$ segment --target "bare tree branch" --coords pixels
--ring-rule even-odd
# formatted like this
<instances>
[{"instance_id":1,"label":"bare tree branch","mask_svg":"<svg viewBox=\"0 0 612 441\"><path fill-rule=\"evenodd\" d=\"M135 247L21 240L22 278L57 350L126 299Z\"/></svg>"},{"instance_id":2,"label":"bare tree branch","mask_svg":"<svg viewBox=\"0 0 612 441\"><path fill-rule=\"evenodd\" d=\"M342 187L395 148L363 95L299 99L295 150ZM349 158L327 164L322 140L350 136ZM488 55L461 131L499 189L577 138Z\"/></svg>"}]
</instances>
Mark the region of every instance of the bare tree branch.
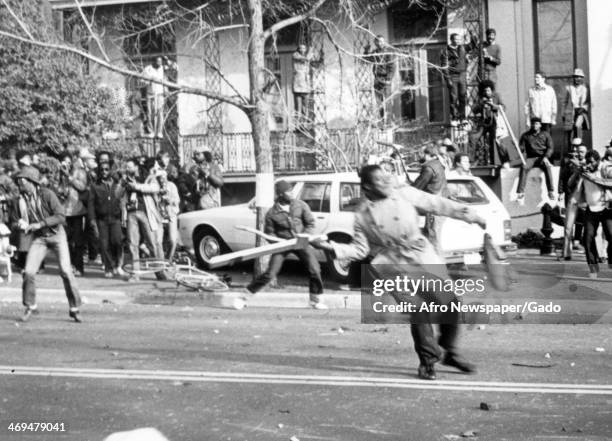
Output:
<instances>
[{"instance_id":1,"label":"bare tree branch","mask_svg":"<svg viewBox=\"0 0 612 441\"><path fill-rule=\"evenodd\" d=\"M25 25L25 24L15 13L10 6L6 0L2 0L2 2L5 6L9 12L17 22L20 27L31 40L34 40L34 38Z\"/></svg>"},{"instance_id":2,"label":"bare tree branch","mask_svg":"<svg viewBox=\"0 0 612 441\"><path fill-rule=\"evenodd\" d=\"M102 55L107 63L111 61L106 52L100 40L93 30L82 9L79 0L73 0L76 6L82 19L90 34L96 43Z\"/></svg>"},{"instance_id":3,"label":"bare tree branch","mask_svg":"<svg viewBox=\"0 0 612 441\"><path fill-rule=\"evenodd\" d=\"M163 85L171 89L176 90L182 93L201 96L231 104L247 113L254 106L245 104L241 101L224 95L211 92L198 88L182 85L171 81L153 79L141 73L115 66L105 61L98 57L92 55L85 51L65 45L45 42L26 38L7 32L0 30L0 36L41 47L68 52L81 56L91 61L112 71L128 76Z\"/></svg>"},{"instance_id":4,"label":"bare tree branch","mask_svg":"<svg viewBox=\"0 0 612 441\"><path fill-rule=\"evenodd\" d=\"M327 2L327 0L318 0L312 8L305 12L288 18L280 21L271 26L263 32L263 37L265 41L271 36L275 34L281 30L285 28L301 22L314 15L321 6Z\"/></svg>"},{"instance_id":5,"label":"bare tree branch","mask_svg":"<svg viewBox=\"0 0 612 441\"><path fill-rule=\"evenodd\" d=\"M217 73L222 80L234 91L236 95L235 96L239 98L245 105L248 105L248 101L246 97L239 92L235 87L226 77L217 66L213 65L211 62L204 58L202 58L206 65Z\"/></svg>"}]
</instances>

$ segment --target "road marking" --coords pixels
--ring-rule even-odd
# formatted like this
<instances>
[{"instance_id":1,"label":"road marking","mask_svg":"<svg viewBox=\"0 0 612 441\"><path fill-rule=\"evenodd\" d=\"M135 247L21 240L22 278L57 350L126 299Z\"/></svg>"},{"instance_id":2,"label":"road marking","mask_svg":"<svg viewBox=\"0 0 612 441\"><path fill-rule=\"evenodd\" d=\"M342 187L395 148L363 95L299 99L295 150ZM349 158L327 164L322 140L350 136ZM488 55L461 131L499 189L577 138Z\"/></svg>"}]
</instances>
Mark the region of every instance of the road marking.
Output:
<instances>
[{"instance_id":1,"label":"road marking","mask_svg":"<svg viewBox=\"0 0 612 441\"><path fill-rule=\"evenodd\" d=\"M0 375L13 376L28 376L90 378L116 380L142 380L232 383L276 384L293 385L317 385L347 387L376 387L463 391L530 393L580 394L595 395L612 395L612 385L602 384L540 383L469 381L460 381L444 380L432 381L413 379L370 377L295 375L273 374L229 373L198 371L100 369L80 368L11 366L0 366Z\"/></svg>"}]
</instances>

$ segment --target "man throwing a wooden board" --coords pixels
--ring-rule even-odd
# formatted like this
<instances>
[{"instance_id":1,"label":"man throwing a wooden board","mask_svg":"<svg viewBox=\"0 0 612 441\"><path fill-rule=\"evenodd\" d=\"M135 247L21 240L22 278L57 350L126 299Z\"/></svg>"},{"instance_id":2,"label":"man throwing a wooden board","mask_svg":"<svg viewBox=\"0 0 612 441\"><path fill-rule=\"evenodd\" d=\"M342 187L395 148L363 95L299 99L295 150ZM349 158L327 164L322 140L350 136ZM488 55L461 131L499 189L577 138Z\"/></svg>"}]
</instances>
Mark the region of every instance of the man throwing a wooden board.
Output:
<instances>
[{"instance_id":1,"label":"man throwing a wooden board","mask_svg":"<svg viewBox=\"0 0 612 441\"><path fill-rule=\"evenodd\" d=\"M266 214L265 221L264 233L283 239L294 239L299 234L313 234L315 226L315 221L309 206L304 202L294 198L291 192L292 186L287 182L282 180L277 182L275 186L276 196L276 202ZM247 287L247 291L251 294L255 294L261 290L277 276L281 269L285 259L290 253L294 253L308 270L309 280L310 306L316 309L328 309L327 305L321 302L320 298L323 291L323 285L320 271L320 267L312 247L308 246L302 249L295 249L273 254L270 259L268 269L261 275L252 281Z\"/></svg>"}]
</instances>

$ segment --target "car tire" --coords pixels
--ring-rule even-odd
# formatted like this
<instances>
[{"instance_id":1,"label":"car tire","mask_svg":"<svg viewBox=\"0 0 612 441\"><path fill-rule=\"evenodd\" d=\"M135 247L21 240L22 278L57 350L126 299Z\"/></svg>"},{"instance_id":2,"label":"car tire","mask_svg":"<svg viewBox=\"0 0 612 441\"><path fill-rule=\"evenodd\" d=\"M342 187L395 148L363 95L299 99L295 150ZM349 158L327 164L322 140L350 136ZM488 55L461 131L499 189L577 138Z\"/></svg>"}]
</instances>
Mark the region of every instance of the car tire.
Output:
<instances>
[{"instance_id":1,"label":"car tire","mask_svg":"<svg viewBox=\"0 0 612 441\"><path fill-rule=\"evenodd\" d=\"M194 251L198 266L205 268L209 268L207 263L210 258L223 254L229 251L227 246L216 231L209 227L205 227L203 228L198 228L194 234Z\"/></svg>"},{"instance_id":2,"label":"car tire","mask_svg":"<svg viewBox=\"0 0 612 441\"><path fill-rule=\"evenodd\" d=\"M326 253L326 267L327 271L332 278L337 282L341 284L345 284L348 282L349 270L349 263L345 262L345 264L338 260L333 258L330 253ZM328 234L329 239L339 243L348 243L352 240L351 237L345 234Z\"/></svg>"}]
</instances>

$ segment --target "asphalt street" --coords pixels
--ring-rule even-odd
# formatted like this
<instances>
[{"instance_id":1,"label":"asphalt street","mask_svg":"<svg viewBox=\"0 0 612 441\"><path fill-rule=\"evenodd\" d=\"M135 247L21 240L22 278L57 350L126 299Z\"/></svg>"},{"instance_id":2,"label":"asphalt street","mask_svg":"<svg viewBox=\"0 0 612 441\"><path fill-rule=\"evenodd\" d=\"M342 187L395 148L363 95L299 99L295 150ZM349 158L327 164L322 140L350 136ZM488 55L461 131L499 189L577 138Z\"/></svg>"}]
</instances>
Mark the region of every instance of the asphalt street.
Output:
<instances>
[{"instance_id":1,"label":"asphalt street","mask_svg":"<svg viewBox=\"0 0 612 441\"><path fill-rule=\"evenodd\" d=\"M172 284L153 287L153 283L130 285L122 281L101 279L93 275L78 281L93 294L127 289L134 303L92 301L83 307L84 324L71 323L64 300L40 302L41 313L26 324L15 321L23 309L17 301L0 301L0 337L3 349L0 365L0 440L51 440L100 441L111 432L154 426L172 441L213 440L450 440L473 434L478 440L608 440L612 432L611 331L610 324L500 324L464 327L461 342L463 356L478 365L478 374L466 375L439 365L437 382L420 381L416 375L417 359L407 325L361 325L359 309L316 311L305 308L247 308L242 311L205 307L195 294L177 294ZM580 271L579 263L552 267L546 259L528 259L514 264L523 280L530 271L539 281L520 280L513 296L548 296L601 303L610 293L603 282L593 286L580 282L552 281L562 266L570 278ZM9 424L19 422L64 422L65 432L41 433L8 431ZM279 280L285 289L304 290L300 268L289 265L288 274ZM40 288L58 287L61 283L51 268L40 277ZM246 268L232 272L236 285L242 282ZM20 284L16 275L13 286Z\"/></svg>"}]
</instances>

